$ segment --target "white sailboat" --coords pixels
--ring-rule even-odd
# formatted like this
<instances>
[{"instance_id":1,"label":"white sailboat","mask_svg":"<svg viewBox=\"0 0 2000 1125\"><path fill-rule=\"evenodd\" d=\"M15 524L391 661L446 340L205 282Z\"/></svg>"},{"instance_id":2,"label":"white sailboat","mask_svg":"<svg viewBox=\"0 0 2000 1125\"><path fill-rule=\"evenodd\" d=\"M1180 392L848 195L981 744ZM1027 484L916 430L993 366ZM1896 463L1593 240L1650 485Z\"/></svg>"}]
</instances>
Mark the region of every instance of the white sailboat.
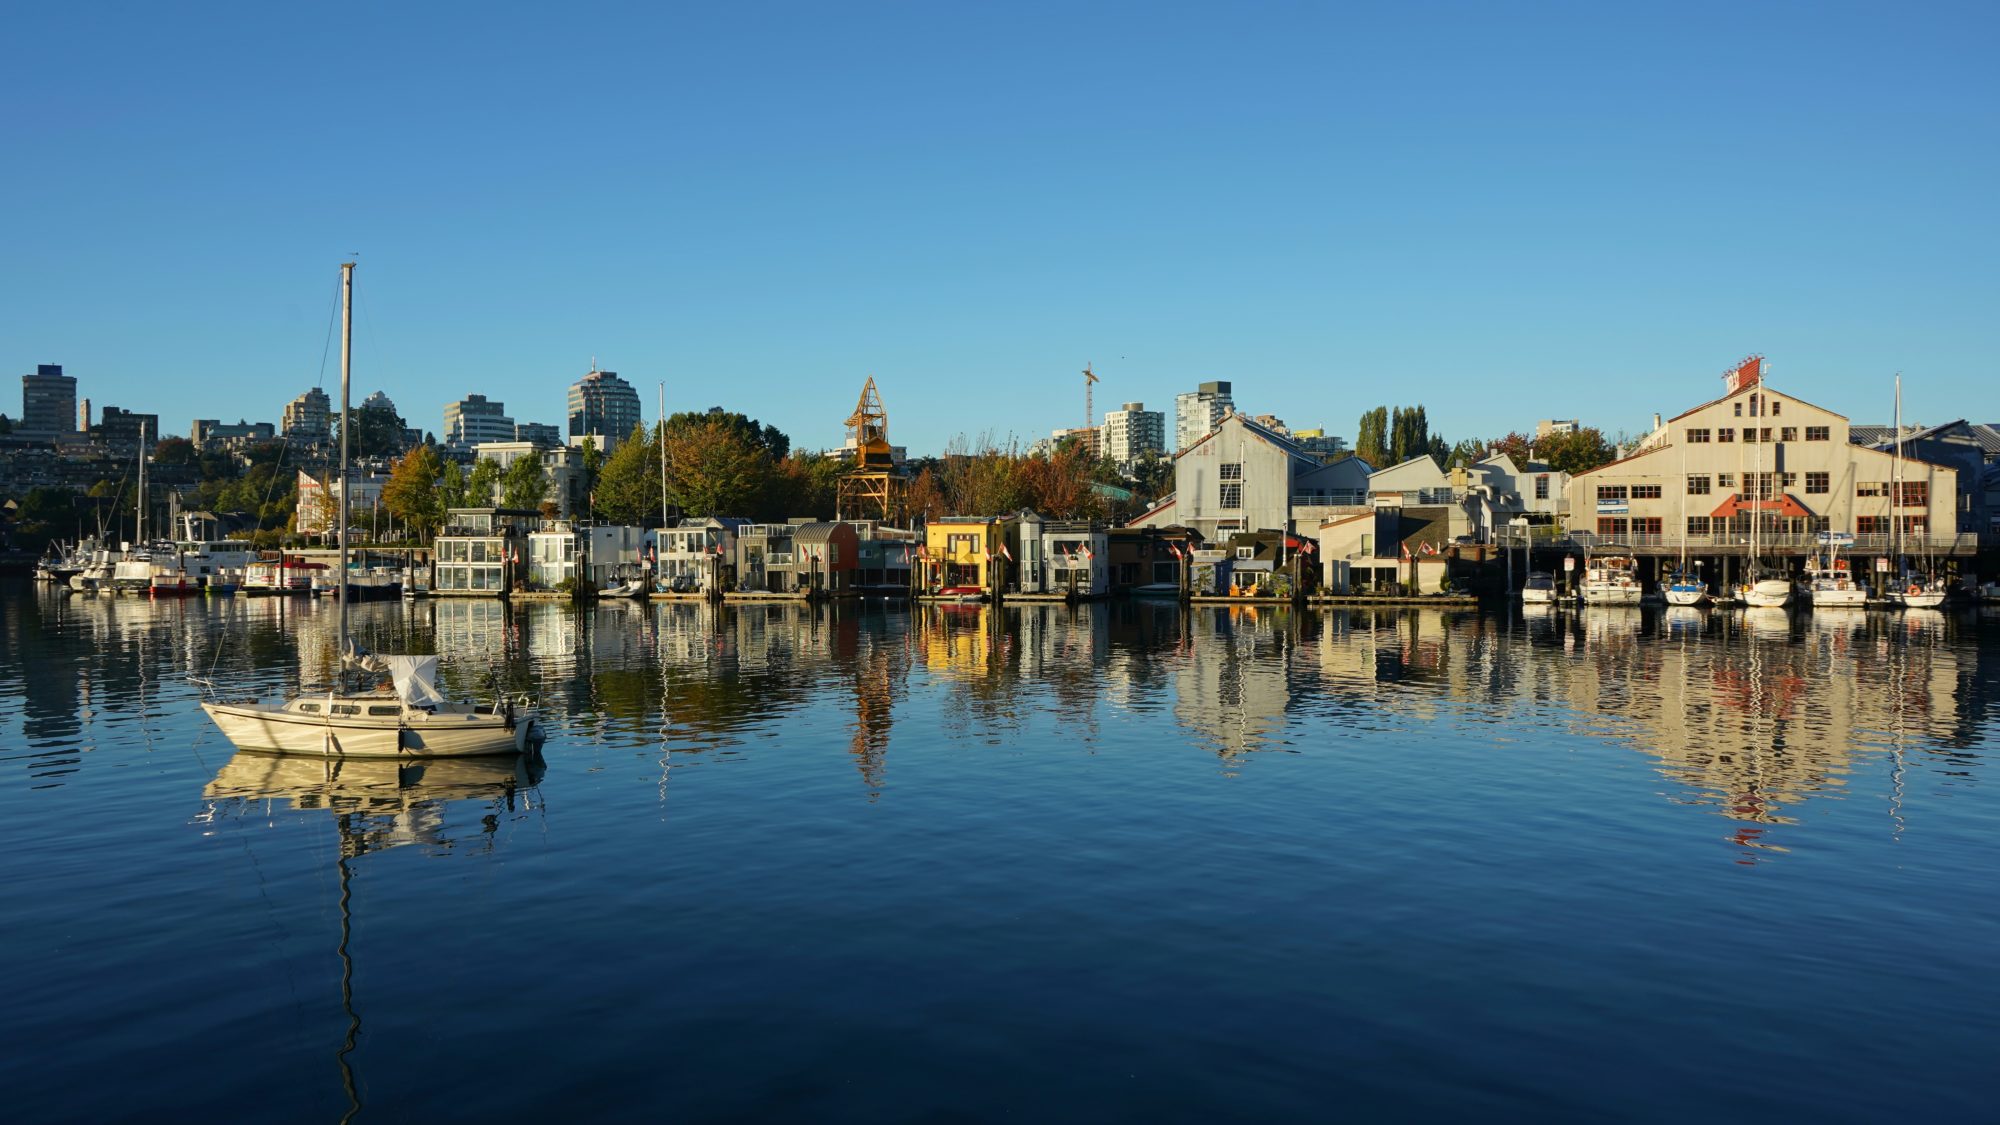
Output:
<instances>
[{"instance_id":1,"label":"white sailboat","mask_svg":"<svg viewBox=\"0 0 2000 1125\"><path fill-rule=\"evenodd\" d=\"M1903 480L1901 470L1903 465L1900 378L1900 373L1896 376L1895 424L1896 436L1890 502L1892 532L1898 571L1888 592L1889 601L1907 608L1928 609L1940 607L1946 598L1949 588L1943 579L1928 569L1920 572L1912 568L1904 552L1903 535L1903 517L1897 510L1903 504ZM1925 491L1927 513L1929 501L1928 485Z\"/></svg>"},{"instance_id":2,"label":"white sailboat","mask_svg":"<svg viewBox=\"0 0 2000 1125\"><path fill-rule=\"evenodd\" d=\"M449 702L439 693L436 683L437 656L377 656L360 653L348 635L348 598L339 599L339 660L333 689L280 701L204 701L200 706L237 748L337 758L431 758L523 753L538 737L538 722L531 708L502 697L488 702ZM341 444L340 573L347 574L349 388L351 369L352 288L353 262L342 264ZM348 672L391 676L394 690L349 691Z\"/></svg>"},{"instance_id":3,"label":"white sailboat","mask_svg":"<svg viewBox=\"0 0 2000 1125\"><path fill-rule=\"evenodd\" d=\"M1787 579L1765 567L1760 552L1761 530L1772 490L1761 471L1763 440L1759 433L1754 471L1744 491L1751 497L1748 503L1750 517L1749 572L1737 591L1738 599L1751 608L1780 608L1788 604L1792 595L1791 583ZM1760 415L1754 408L1758 396L1753 395L1753 416Z\"/></svg>"},{"instance_id":4,"label":"white sailboat","mask_svg":"<svg viewBox=\"0 0 2000 1125\"><path fill-rule=\"evenodd\" d=\"M1848 560L1838 557L1839 546L1852 543L1852 536L1844 533L1820 532L1819 540L1826 550L1823 558L1817 551L1808 561L1805 588L1805 595L1813 608L1860 608L1866 605L1868 593L1864 585L1854 578Z\"/></svg>"},{"instance_id":5,"label":"white sailboat","mask_svg":"<svg viewBox=\"0 0 2000 1125\"><path fill-rule=\"evenodd\" d=\"M1682 452L1682 477L1680 527L1681 550L1678 565L1667 577L1663 584L1665 601L1674 606L1699 606L1708 600L1707 584L1696 574L1690 572L1687 555L1686 454L1684 446Z\"/></svg>"}]
</instances>

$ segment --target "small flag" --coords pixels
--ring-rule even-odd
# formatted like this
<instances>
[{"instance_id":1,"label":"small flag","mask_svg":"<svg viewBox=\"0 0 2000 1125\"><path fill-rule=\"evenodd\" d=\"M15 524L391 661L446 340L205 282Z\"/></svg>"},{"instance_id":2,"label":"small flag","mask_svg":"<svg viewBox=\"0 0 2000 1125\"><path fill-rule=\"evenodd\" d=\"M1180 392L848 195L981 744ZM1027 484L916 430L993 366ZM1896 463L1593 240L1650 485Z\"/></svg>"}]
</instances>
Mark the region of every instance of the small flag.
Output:
<instances>
[{"instance_id":1,"label":"small flag","mask_svg":"<svg viewBox=\"0 0 2000 1125\"><path fill-rule=\"evenodd\" d=\"M1013 558L1010 550L1004 540L1000 545L999 552L1007 561L1012 562Z\"/></svg>"},{"instance_id":2,"label":"small flag","mask_svg":"<svg viewBox=\"0 0 2000 1125\"><path fill-rule=\"evenodd\" d=\"M1410 561L1412 558L1407 542L1399 543L1399 558L1403 561Z\"/></svg>"},{"instance_id":3,"label":"small flag","mask_svg":"<svg viewBox=\"0 0 2000 1125\"><path fill-rule=\"evenodd\" d=\"M1427 541L1421 544L1420 549L1423 554L1427 556L1437 555L1437 550L1432 543Z\"/></svg>"},{"instance_id":4,"label":"small flag","mask_svg":"<svg viewBox=\"0 0 2000 1125\"><path fill-rule=\"evenodd\" d=\"M1095 555L1093 551L1087 543L1080 545L1082 552L1086 559L1094 560Z\"/></svg>"}]
</instances>

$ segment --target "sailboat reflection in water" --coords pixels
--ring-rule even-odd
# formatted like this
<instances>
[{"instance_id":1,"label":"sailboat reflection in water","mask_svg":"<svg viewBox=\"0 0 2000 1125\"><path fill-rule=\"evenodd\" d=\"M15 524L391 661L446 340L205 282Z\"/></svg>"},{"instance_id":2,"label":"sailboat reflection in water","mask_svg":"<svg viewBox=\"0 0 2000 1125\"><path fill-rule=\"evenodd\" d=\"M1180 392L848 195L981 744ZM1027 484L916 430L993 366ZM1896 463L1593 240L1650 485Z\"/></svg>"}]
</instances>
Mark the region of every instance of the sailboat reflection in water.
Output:
<instances>
[{"instance_id":1,"label":"sailboat reflection in water","mask_svg":"<svg viewBox=\"0 0 2000 1125\"><path fill-rule=\"evenodd\" d=\"M335 1057L348 1106L340 1121L351 1121L363 1107L352 1059L363 1026L354 998L352 862L365 854L407 844L421 844L434 851L452 850L460 843L448 834L447 815L451 802L484 801L493 812L531 807L543 770L537 759L484 757L445 761L335 761L238 752L202 791L209 808L196 820L210 824L228 816L267 816L272 803L286 801L297 811L327 810L334 813L339 840L338 860L340 929L336 951L341 967L341 1002L348 1023ZM478 831L484 847L491 848L500 823L498 816L481 816Z\"/></svg>"}]
</instances>

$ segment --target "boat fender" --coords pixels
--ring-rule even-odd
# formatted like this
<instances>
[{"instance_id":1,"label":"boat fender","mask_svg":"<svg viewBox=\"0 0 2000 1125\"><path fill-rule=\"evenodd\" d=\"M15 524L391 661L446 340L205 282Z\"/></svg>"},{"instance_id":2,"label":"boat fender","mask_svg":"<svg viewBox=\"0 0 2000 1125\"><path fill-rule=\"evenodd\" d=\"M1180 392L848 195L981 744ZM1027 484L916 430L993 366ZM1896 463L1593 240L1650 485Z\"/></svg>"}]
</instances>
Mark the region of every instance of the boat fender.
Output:
<instances>
[{"instance_id":1,"label":"boat fender","mask_svg":"<svg viewBox=\"0 0 2000 1125\"><path fill-rule=\"evenodd\" d=\"M1916 595L1922 592L1921 591L1920 587L1912 583L1905 592L1910 595Z\"/></svg>"},{"instance_id":2,"label":"boat fender","mask_svg":"<svg viewBox=\"0 0 2000 1125\"><path fill-rule=\"evenodd\" d=\"M505 729L511 732L515 729L516 725L513 701L509 699L505 702L503 711L505 722Z\"/></svg>"}]
</instances>

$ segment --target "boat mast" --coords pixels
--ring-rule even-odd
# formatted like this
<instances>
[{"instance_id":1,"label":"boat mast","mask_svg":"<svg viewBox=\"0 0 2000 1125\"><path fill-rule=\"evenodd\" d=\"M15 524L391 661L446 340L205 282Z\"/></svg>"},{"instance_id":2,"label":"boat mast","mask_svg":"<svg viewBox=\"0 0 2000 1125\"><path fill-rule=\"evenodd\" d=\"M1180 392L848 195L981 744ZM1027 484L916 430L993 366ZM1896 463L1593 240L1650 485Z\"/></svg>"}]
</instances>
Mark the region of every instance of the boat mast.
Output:
<instances>
[{"instance_id":1,"label":"boat mast","mask_svg":"<svg viewBox=\"0 0 2000 1125\"><path fill-rule=\"evenodd\" d=\"M139 426L138 474L138 499L136 511L135 534L135 545L142 550L145 545L145 517L147 501L146 474L146 423L142 419Z\"/></svg>"},{"instance_id":2,"label":"boat mast","mask_svg":"<svg viewBox=\"0 0 2000 1125\"><path fill-rule=\"evenodd\" d=\"M350 421L349 417L351 368L352 280L355 262L341 264L342 280L341 423L340 428L340 489L338 543L338 661L344 661L348 640L349 575L348 570L348 492ZM337 664L337 680L344 677L344 665Z\"/></svg>"},{"instance_id":3,"label":"boat mast","mask_svg":"<svg viewBox=\"0 0 2000 1125\"><path fill-rule=\"evenodd\" d=\"M1895 437L1895 455L1892 467L1892 481L1888 507L1892 531L1892 551L1896 558L1899 576L1904 564L1902 544L1902 523L1897 511L1901 498L1902 432L1901 413L1900 372L1895 377L1894 425Z\"/></svg>"},{"instance_id":4,"label":"boat mast","mask_svg":"<svg viewBox=\"0 0 2000 1125\"><path fill-rule=\"evenodd\" d=\"M662 489L661 506L661 527L663 532L667 525L668 500L667 495L666 436L665 426L666 418L664 388L664 380L659 382L659 436L658 445L661 463L660 476ZM656 557L659 539L656 536ZM655 562L657 567L657 556Z\"/></svg>"}]
</instances>

